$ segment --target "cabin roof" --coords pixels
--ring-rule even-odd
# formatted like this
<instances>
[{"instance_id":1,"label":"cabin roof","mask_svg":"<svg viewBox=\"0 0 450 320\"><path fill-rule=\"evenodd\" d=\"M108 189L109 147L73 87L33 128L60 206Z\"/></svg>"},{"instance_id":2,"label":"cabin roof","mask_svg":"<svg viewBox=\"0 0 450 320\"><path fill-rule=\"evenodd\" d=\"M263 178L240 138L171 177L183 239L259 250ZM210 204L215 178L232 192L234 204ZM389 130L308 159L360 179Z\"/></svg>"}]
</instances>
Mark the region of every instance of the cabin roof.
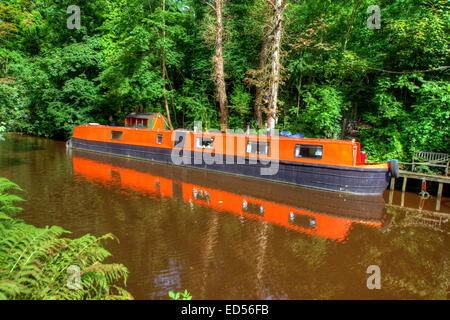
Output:
<instances>
[{"instance_id":1,"label":"cabin roof","mask_svg":"<svg viewBox=\"0 0 450 320\"><path fill-rule=\"evenodd\" d=\"M154 117L160 114L158 113L148 113L138 112L134 112L129 114L125 117L130 118L145 119L149 119Z\"/></svg>"}]
</instances>

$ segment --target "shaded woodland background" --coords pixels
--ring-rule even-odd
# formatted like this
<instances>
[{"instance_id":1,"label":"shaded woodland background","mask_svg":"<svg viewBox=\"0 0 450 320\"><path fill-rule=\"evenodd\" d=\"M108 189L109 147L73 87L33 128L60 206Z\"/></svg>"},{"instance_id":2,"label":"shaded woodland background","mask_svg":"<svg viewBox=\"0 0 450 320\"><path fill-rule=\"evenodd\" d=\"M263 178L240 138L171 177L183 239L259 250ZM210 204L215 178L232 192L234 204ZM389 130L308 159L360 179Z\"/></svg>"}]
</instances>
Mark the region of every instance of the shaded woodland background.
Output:
<instances>
[{"instance_id":1,"label":"shaded woodland background","mask_svg":"<svg viewBox=\"0 0 450 320\"><path fill-rule=\"evenodd\" d=\"M425 151L446 152L450 150L449 128L450 121L449 46L450 6L448 1L438 0L325 1L307 0L217 0L208 2L201 0L101 0L34 0L1 0L0 5L0 131L16 131L59 139L69 138L74 126L90 122L121 124L126 114L137 109L169 113L174 127L191 128L194 121L202 121L206 128L219 128L222 122L233 128L244 128L249 121L254 128L263 127L273 113L277 118L276 129L307 133L308 137L358 139L372 161L384 161L390 158L409 159L413 148ZM368 7L374 3L381 8L381 29L367 28ZM78 5L81 10L81 29L67 29L67 19L72 15L66 11L69 5ZM279 51L279 78L274 77L273 55L277 32L277 14L281 17ZM223 74L218 74L218 19L217 8L221 8L221 47ZM275 91L278 95L274 112L272 99Z\"/></svg>"}]
</instances>

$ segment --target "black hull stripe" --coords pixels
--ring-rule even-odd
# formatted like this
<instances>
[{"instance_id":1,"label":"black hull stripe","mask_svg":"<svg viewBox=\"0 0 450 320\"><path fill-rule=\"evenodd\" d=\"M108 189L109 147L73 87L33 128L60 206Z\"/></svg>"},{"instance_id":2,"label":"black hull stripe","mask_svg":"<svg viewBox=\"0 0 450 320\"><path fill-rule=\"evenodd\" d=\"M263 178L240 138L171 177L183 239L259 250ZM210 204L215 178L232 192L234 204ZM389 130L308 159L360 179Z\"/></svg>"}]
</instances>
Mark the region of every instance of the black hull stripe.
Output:
<instances>
[{"instance_id":1,"label":"black hull stripe","mask_svg":"<svg viewBox=\"0 0 450 320\"><path fill-rule=\"evenodd\" d=\"M354 168L280 161L278 173L271 176L262 176L259 171L263 168L267 168L271 165L262 164L255 159L243 158L234 157L234 164L227 164L225 158L222 164L207 164L202 160L202 164L195 164L194 157L198 157L201 153L193 151L190 158L191 164L181 164L184 166L252 177L267 180L287 183L320 189L359 194L382 194L389 182L390 175L387 169L376 169ZM71 143L73 148L77 148L116 155L136 158L172 164L172 149L159 148L85 140L73 138ZM245 164L241 164L237 161L245 162Z\"/></svg>"}]
</instances>

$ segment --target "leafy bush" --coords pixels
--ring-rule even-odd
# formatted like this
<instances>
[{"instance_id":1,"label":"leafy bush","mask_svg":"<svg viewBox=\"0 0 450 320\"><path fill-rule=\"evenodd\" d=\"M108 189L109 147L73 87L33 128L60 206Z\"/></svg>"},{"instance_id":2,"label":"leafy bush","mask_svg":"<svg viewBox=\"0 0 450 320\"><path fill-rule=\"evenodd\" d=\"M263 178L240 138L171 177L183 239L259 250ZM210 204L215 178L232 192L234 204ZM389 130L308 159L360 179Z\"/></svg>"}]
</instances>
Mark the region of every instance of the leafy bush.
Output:
<instances>
[{"instance_id":1,"label":"leafy bush","mask_svg":"<svg viewBox=\"0 0 450 320\"><path fill-rule=\"evenodd\" d=\"M233 128L244 128L246 125L246 119L251 118L249 115L252 109L251 104L252 98L251 94L247 91L243 85L237 85L230 96L230 103L229 107L231 111L231 113L229 121L229 125Z\"/></svg>"},{"instance_id":2,"label":"leafy bush","mask_svg":"<svg viewBox=\"0 0 450 320\"><path fill-rule=\"evenodd\" d=\"M188 291L186 289L184 292L180 292L176 293L172 291L169 291L169 297L174 300L191 300L192 298L192 297Z\"/></svg>"},{"instance_id":3,"label":"leafy bush","mask_svg":"<svg viewBox=\"0 0 450 320\"><path fill-rule=\"evenodd\" d=\"M15 206L14 202L24 200L9 192L21 190L17 185L4 178L0 178L0 299L123 299L132 299L131 294L117 284L122 280L125 285L128 275L128 269L121 264L103 264L104 259L112 255L102 247L102 242L108 239L115 239L113 235L109 234L99 237L88 235L75 239L62 238L62 234L70 233L58 226L39 228L35 227L13 217L21 209ZM78 290L69 287L71 265L79 269L80 281Z\"/></svg>"},{"instance_id":4,"label":"leafy bush","mask_svg":"<svg viewBox=\"0 0 450 320\"><path fill-rule=\"evenodd\" d=\"M314 87L304 93L304 100L306 105L306 109L302 115L302 120L306 130L312 133L312 135L320 137L332 138L336 139L341 131L341 124L342 112L346 109L346 105L340 92L335 88L327 86L320 87Z\"/></svg>"}]
</instances>

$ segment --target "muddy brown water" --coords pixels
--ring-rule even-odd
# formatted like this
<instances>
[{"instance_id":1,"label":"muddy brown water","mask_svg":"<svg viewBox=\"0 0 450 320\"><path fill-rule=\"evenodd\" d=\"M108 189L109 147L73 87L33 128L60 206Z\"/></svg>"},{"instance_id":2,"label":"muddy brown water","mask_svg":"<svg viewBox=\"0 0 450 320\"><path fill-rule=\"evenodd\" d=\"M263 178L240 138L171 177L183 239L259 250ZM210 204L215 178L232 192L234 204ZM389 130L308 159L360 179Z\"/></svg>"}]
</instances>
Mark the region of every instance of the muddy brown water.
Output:
<instances>
[{"instance_id":1,"label":"muddy brown water","mask_svg":"<svg viewBox=\"0 0 450 320\"><path fill-rule=\"evenodd\" d=\"M121 241L106 243L107 249L114 255L107 261L125 264L130 272L127 288L136 299L168 299L168 292L187 290L196 299L448 299L450 273L450 238L448 218L444 215L424 215L418 212L385 208L389 195L363 197L326 192L194 169L190 169L75 150L67 151L64 142L7 133L6 140L0 143L0 177L6 177L26 190L20 194L25 200L20 218L36 226L58 225L72 232L69 237L78 237L88 233L99 235L113 233ZM369 289L367 283L372 274L366 271L372 264L380 268L380 289ZM418 208L422 200L414 193L405 193L405 207ZM432 196L421 204L424 210L434 211L436 199ZM439 213L450 213L450 198L443 198ZM401 192L395 191L393 205L400 204Z\"/></svg>"}]
</instances>

